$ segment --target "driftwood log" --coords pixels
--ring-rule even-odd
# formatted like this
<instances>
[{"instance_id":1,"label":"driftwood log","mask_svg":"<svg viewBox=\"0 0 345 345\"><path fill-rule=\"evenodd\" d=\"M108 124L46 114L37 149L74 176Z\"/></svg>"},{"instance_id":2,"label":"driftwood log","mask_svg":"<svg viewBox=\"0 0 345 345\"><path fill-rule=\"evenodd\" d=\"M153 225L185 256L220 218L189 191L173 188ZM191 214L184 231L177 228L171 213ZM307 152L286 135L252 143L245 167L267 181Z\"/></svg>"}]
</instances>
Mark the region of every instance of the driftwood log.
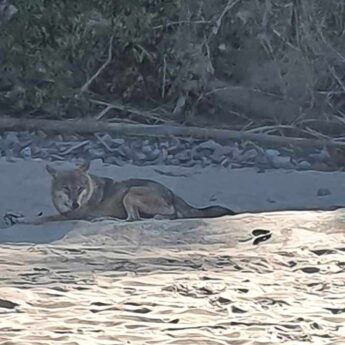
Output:
<instances>
[{"instance_id":1,"label":"driftwood log","mask_svg":"<svg viewBox=\"0 0 345 345\"><path fill-rule=\"evenodd\" d=\"M121 136L142 136L165 137L169 136L184 137L188 137L202 139L227 140L249 140L265 144L292 145L307 147L345 147L345 142L339 142L332 140L324 139L315 139L291 137L285 137L258 133L254 133L224 129L214 129L194 127L163 125L149 125L118 123L111 123L103 121L87 120L63 120L31 119L23 119L7 117L0 117L0 130L41 130L49 132L54 131L66 133L79 133L83 134L101 132L106 132Z\"/></svg>"}]
</instances>

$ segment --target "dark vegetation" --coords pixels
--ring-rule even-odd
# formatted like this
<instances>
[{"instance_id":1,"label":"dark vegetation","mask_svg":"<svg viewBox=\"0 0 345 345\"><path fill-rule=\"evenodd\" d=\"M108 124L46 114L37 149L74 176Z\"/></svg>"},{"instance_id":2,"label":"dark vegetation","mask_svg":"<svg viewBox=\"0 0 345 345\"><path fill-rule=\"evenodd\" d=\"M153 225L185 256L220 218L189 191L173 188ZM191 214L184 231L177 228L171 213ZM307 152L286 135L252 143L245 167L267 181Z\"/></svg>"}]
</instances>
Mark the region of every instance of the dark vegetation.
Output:
<instances>
[{"instance_id":1,"label":"dark vegetation","mask_svg":"<svg viewBox=\"0 0 345 345\"><path fill-rule=\"evenodd\" d=\"M106 0L0 0L0 108L2 114L23 117L59 119L74 118L87 118L147 124L170 123L228 128L313 138L342 137L345 125L345 2L337 0L123 0L112 1Z\"/></svg>"}]
</instances>

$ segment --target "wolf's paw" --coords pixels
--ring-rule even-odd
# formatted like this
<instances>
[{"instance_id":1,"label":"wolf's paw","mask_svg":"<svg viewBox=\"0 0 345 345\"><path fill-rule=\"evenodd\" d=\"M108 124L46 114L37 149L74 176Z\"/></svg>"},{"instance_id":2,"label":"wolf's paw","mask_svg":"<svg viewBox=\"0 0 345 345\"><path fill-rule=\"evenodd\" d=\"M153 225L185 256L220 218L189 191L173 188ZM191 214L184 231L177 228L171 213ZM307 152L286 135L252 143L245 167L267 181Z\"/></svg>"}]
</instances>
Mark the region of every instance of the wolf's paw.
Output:
<instances>
[{"instance_id":1,"label":"wolf's paw","mask_svg":"<svg viewBox=\"0 0 345 345\"><path fill-rule=\"evenodd\" d=\"M25 217L21 214L11 212L7 212L2 218L0 223L0 227L3 228L7 228L19 223L21 222L19 221Z\"/></svg>"}]
</instances>

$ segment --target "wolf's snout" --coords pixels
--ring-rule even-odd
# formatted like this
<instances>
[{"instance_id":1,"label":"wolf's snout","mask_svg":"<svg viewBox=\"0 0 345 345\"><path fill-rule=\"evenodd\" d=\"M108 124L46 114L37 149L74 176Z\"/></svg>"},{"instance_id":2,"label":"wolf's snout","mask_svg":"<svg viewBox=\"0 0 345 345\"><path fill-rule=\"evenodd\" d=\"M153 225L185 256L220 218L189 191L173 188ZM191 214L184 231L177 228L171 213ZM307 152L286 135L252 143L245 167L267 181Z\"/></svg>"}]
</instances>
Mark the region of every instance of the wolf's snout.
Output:
<instances>
[{"instance_id":1,"label":"wolf's snout","mask_svg":"<svg viewBox=\"0 0 345 345\"><path fill-rule=\"evenodd\" d=\"M79 207L79 203L77 201L73 201L72 205L72 209L77 209Z\"/></svg>"}]
</instances>

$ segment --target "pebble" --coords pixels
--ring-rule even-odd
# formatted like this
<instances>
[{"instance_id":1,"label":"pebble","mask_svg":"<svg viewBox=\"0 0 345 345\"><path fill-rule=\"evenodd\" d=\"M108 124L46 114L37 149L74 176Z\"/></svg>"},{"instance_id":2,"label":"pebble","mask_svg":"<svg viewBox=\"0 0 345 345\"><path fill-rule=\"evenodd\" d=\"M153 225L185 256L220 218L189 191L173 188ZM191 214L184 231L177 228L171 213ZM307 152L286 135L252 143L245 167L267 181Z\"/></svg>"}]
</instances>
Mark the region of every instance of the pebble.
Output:
<instances>
[{"instance_id":1,"label":"pebble","mask_svg":"<svg viewBox=\"0 0 345 345\"><path fill-rule=\"evenodd\" d=\"M257 150L253 149L250 149L244 152L240 155L239 160L240 162L253 161L257 158L258 154Z\"/></svg>"},{"instance_id":2,"label":"pebble","mask_svg":"<svg viewBox=\"0 0 345 345\"><path fill-rule=\"evenodd\" d=\"M302 161L297 164L297 169L300 170L311 170L312 166L311 163L310 163L307 161Z\"/></svg>"},{"instance_id":3,"label":"pebble","mask_svg":"<svg viewBox=\"0 0 345 345\"><path fill-rule=\"evenodd\" d=\"M19 144L20 142L19 138L18 140L18 135L14 132L7 132L7 133L4 138L4 144L9 147L13 147L15 144Z\"/></svg>"},{"instance_id":4,"label":"pebble","mask_svg":"<svg viewBox=\"0 0 345 345\"><path fill-rule=\"evenodd\" d=\"M327 196L331 194L330 190L326 188L319 188L317 192L317 196L322 197Z\"/></svg>"},{"instance_id":5,"label":"pebble","mask_svg":"<svg viewBox=\"0 0 345 345\"><path fill-rule=\"evenodd\" d=\"M25 131L21 132L5 131L0 136L0 153L9 159L20 157L26 159L35 158L53 160L70 160L74 158L83 158L95 160L102 160L108 164L121 165L134 162L134 164L141 166L146 165L163 164L185 166L193 166L197 164L205 167L214 165L229 168L241 168L247 166L253 166L264 171L271 168L306 170L320 170L329 171L339 169L340 166L331 161L327 150L309 150L293 154L287 151L270 148L260 151L254 148L243 149L238 142L221 144L213 140L201 140L170 138L115 138L109 134L97 134L99 139L90 137L84 138L79 136L63 135L47 136L44 131L31 132Z\"/></svg>"},{"instance_id":6,"label":"pebble","mask_svg":"<svg viewBox=\"0 0 345 345\"><path fill-rule=\"evenodd\" d=\"M175 155L175 158L179 160L179 161L184 163L188 161L190 161L191 157L191 155L190 151L183 151Z\"/></svg>"},{"instance_id":7,"label":"pebble","mask_svg":"<svg viewBox=\"0 0 345 345\"><path fill-rule=\"evenodd\" d=\"M124 145L125 144L125 140L121 138L116 138L118 139L112 139L112 143L118 146Z\"/></svg>"},{"instance_id":8,"label":"pebble","mask_svg":"<svg viewBox=\"0 0 345 345\"><path fill-rule=\"evenodd\" d=\"M291 161L291 157L287 156L274 156L272 159L272 163L274 168L281 169L289 169L293 168L293 165Z\"/></svg>"},{"instance_id":9,"label":"pebble","mask_svg":"<svg viewBox=\"0 0 345 345\"><path fill-rule=\"evenodd\" d=\"M95 159L105 157L106 155L105 156L105 151L101 148L90 148L88 151L88 155L92 158L90 159Z\"/></svg>"},{"instance_id":10,"label":"pebble","mask_svg":"<svg viewBox=\"0 0 345 345\"><path fill-rule=\"evenodd\" d=\"M156 160L160 155L161 151L157 148L153 150L151 150L151 152L146 153L146 156L149 161Z\"/></svg>"},{"instance_id":11,"label":"pebble","mask_svg":"<svg viewBox=\"0 0 345 345\"><path fill-rule=\"evenodd\" d=\"M203 149L208 149L212 151L214 151L219 148L224 148L221 145L213 140L208 140L208 141L200 143L198 146L198 148Z\"/></svg>"},{"instance_id":12,"label":"pebble","mask_svg":"<svg viewBox=\"0 0 345 345\"><path fill-rule=\"evenodd\" d=\"M279 156L280 154L281 153L277 150L273 149L269 149L265 150L265 153L266 157L272 160L274 159L272 158Z\"/></svg>"},{"instance_id":13,"label":"pebble","mask_svg":"<svg viewBox=\"0 0 345 345\"><path fill-rule=\"evenodd\" d=\"M28 146L24 148L23 148L20 153L22 158L26 159L27 160L32 158L32 152L30 147Z\"/></svg>"},{"instance_id":14,"label":"pebble","mask_svg":"<svg viewBox=\"0 0 345 345\"><path fill-rule=\"evenodd\" d=\"M151 146L146 144L147 145L145 145L141 147L141 151L144 153L149 154L152 152L152 148Z\"/></svg>"}]
</instances>

